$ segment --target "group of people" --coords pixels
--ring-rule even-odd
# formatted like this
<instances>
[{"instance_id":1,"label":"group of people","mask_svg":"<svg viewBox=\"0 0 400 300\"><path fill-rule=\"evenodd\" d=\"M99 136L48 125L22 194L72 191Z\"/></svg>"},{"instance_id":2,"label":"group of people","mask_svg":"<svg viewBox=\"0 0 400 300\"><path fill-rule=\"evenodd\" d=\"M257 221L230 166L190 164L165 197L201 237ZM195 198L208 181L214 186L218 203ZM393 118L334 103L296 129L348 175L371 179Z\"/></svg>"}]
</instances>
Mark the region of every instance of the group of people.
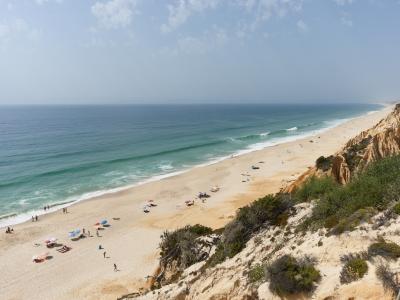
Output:
<instances>
[{"instance_id":1,"label":"group of people","mask_svg":"<svg viewBox=\"0 0 400 300\"><path fill-rule=\"evenodd\" d=\"M44 211L48 210L51 208L49 207L51 206L47 205L43 207Z\"/></svg>"},{"instance_id":2,"label":"group of people","mask_svg":"<svg viewBox=\"0 0 400 300\"><path fill-rule=\"evenodd\" d=\"M13 228L7 227L6 231L4 231L8 234L10 234L14 231Z\"/></svg>"},{"instance_id":3,"label":"group of people","mask_svg":"<svg viewBox=\"0 0 400 300\"><path fill-rule=\"evenodd\" d=\"M31 220L33 221L31 222L37 222L38 220L38 216L36 215L37 216L32 216Z\"/></svg>"}]
</instances>

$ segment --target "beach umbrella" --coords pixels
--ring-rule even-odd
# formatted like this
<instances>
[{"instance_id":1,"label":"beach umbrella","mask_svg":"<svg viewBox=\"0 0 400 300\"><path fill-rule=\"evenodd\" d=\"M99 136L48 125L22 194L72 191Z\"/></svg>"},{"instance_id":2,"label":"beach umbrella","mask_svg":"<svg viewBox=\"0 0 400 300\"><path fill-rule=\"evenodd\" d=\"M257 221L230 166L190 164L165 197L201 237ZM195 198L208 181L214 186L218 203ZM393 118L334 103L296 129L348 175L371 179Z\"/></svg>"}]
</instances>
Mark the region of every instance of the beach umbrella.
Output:
<instances>
[{"instance_id":1,"label":"beach umbrella","mask_svg":"<svg viewBox=\"0 0 400 300\"><path fill-rule=\"evenodd\" d=\"M74 238L76 235L75 231L72 231L68 233L68 235L70 238Z\"/></svg>"},{"instance_id":2,"label":"beach umbrella","mask_svg":"<svg viewBox=\"0 0 400 300\"><path fill-rule=\"evenodd\" d=\"M108 222L108 221L104 219L104 221L103 219L100 223L103 225L107 224Z\"/></svg>"},{"instance_id":3,"label":"beach umbrella","mask_svg":"<svg viewBox=\"0 0 400 300\"><path fill-rule=\"evenodd\" d=\"M45 243L48 243L46 244L50 243L54 243L58 240L57 239L53 237L51 238L47 238L49 239L45 240Z\"/></svg>"},{"instance_id":4,"label":"beach umbrella","mask_svg":"<svg viewBox=\"0 0 400 300\"><path fill-rule=\"evenodd\" d=\"M80 229L77 229L74 231L76 235L79 235L81 231Z\"/></svg>"}]
</instances>

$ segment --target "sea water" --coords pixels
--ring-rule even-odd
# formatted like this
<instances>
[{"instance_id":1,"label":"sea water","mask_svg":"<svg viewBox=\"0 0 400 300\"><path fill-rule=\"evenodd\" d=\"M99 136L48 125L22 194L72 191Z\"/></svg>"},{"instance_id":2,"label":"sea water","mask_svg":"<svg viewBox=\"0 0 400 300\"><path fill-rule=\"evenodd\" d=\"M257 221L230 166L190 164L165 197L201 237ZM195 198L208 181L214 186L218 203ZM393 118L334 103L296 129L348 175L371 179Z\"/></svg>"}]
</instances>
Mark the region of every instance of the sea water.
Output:
<instances>
[{"instance_id":1,"label":"sea water","mask_svg":"<svg viewBox=\"0 0 400 300\"><path fill-rule=\"evenodd\" d=\"M233 155L237 155L307 136L325 130L349 119L382 108L375 104L319 104L255 105L154 105L88 106L0 106L0 226L28 219L45 205L56 206L60 204L66 205L98 195L169 175L200 165L214 162Z\"/></svg>"}]
</instances>

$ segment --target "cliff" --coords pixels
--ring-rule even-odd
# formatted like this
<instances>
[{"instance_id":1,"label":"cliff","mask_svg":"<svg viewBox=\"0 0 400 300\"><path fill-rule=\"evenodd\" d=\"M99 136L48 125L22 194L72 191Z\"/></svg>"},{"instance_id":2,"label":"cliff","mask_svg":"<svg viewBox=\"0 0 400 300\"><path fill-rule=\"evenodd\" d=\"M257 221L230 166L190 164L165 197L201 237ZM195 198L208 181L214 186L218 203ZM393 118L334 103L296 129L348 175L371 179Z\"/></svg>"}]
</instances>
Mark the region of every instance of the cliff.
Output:
<instances>
[{"instance_id":1,"label":"cliff","mask_svg":"<svg viewBox=\"0 0 400 300\"><path fill-rule=\"evenodd\" d=\"M208 254L204 260L196 260L192 265L180 271L176 278L165 283L159 288L140 295L127 296L123 299L214 299L325 299L392 299L399 289L400 251L400 187L398 177L400 166L400 136L400 105L396 105L392 113L372 128L361 133L347 142L343 149L331 156L318 158L315 166L303 174L282 193L261 199L239 211L235 219L225 227L219 238L213 238L215 245L209 244ZM322 179L324 174L330 176L341 185L333 182L331 188L336 190L323 191L324 195L301 201L288 193L301 189L312 175ZM244 243L243 247L227 255L227 250L233 251L239 241ZM373 166L377 172L366 174L366 166ZM370 191L377 192L377 187L381 187L377 193L363 203ZM215 262L216 253L225 256ZM194 236L195 242L203 239ZM382 174L381 169L387 170L387 174Z\"/></svg>"},{"instance_id":2,"label":"cliff","mask_svg":"<svg viewBox=\"0 0 400 300\"><path fill-rule=\"evenodd\" d=\"M396 104L392 112L388 116L373 127L361 133L347 142L343 148L332 156L318 158L314 167L304 173L295 181L282 190L289 193L294 191L312 176L320 176L325 175L332 176L339 184L346 184L355 176L366 168L370 163L389 156L395 155L400 153L400 104Z\"/></svg>"}]
</instances>

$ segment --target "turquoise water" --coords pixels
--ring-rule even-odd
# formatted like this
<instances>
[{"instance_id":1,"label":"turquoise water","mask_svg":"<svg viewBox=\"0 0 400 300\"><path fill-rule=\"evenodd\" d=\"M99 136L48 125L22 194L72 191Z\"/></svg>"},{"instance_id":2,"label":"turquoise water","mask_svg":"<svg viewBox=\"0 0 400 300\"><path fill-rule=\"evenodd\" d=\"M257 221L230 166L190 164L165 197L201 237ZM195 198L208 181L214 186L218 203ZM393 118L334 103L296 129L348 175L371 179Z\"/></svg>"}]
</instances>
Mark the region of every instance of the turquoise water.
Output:
<instances>
[{"instance_id":1,"label":"turquoise water","mask_svg":"<svg viewBox=\"0 0 400 300\"><path fill-rule=\"evenodd\" d=\"M109 190L139 183L201 164L209 163L231 155L247 152L285 141L299 138L333 126L349 118L380 109L380 105L333 105L205 105L89 106L0 106L0 216L18 214L12 222L29 218L33 211L40 210L42 206L82 200ZM2 218L0 225L12 220Z\"/></svg>"}]
</instances>

